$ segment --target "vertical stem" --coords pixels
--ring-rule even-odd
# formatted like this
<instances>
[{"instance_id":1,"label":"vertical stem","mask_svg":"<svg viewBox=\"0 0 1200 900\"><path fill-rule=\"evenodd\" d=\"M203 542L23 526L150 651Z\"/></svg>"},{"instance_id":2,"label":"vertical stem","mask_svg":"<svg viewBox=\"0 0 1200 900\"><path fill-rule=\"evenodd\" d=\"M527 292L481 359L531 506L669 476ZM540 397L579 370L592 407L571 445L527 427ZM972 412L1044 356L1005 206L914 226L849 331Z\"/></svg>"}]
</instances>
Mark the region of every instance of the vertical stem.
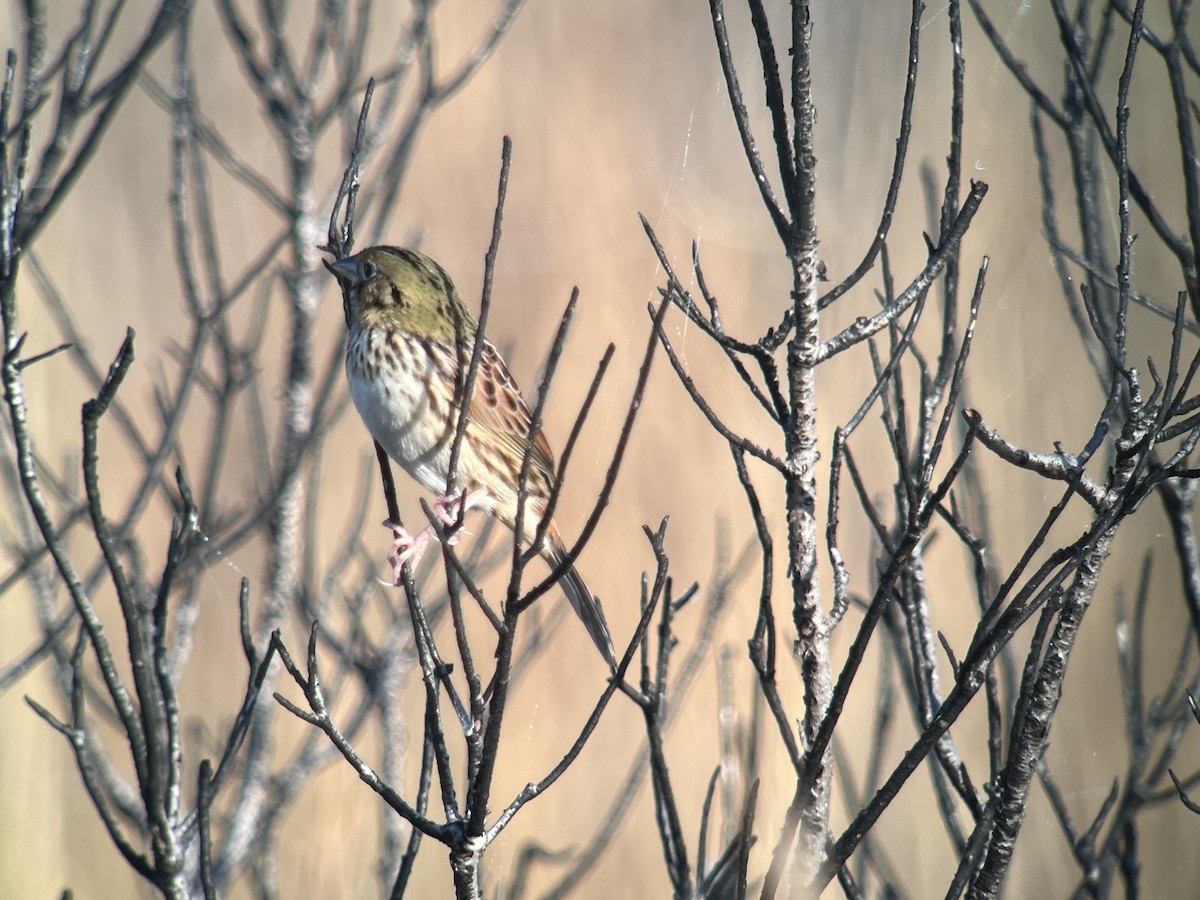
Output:
<instances>
[{"instance_id":1,"label":"vertical stem","mask_svg":"<svg viewBox=\"0 0 1200 900\"><path fill-rule=\"evenodd\" d=\"M266 616L275 617L282 615L286 602L296 590L302 544L301 518L305 499L305 483L298 468L302 447L312 425L313 399L313 330L319 295L317 277L321 229L316 212L316 199L312 181L312 141L306 126L309 118L306 110L295 115L289 135L290 193L294 199L296 212L292 220L290 237L294 267L288 280L291 321L281 456L284 483L271 527L273 548Z\"/></svg>"},{"instance_id":2,"label":"vertical stem","mask_svg":"<svg viewBox=\"0 0 1200 900\"><path fill-rule=\"evenodd\" d=\"M456 900L479 900L481 893L479 875L479 866L480 854L456 847L450 851L450 861Z\"/></svg>"},{"instance_id":3,"label":"vertical stem","mask_svg":"<svg viewBox=\"0 0 1200 900\"><path fill-rule=\"evenodd\" d=\"M1115 526L1104 532L1084 557L1071 589L1066 594L1036 680L1029 695L1027 708L1014 727L1009 758L1000 776L995 803L996 814L985 858L967 894L968 900L985 900L999 896L1010 867L1017 838L1026 815L1032 781L1046 748L1052 722L1061 697L1068 661L1085 614L1092 600L1102 565L1107 557L1116 530Z\"/></svg>"},{"instance_id":4,"label":"vertical stem","mask_svg":"<svg viewBox=\"0 0 1200 900\"><path fill-rule=\"evenodd\" d=\"M284 625L286 612L297 592L303 551L303 519L307 485L300 462L312 423L314 400L313 332L320 292L317 278L323 229L317 215L317 198L313 183L313 150L311 105L304 98L296 98L296 108L279 132L285 143L289 169L289 189L295 211L291 219L289 239L294 268L285 277L290 323L279 470L280 488L270 525L271 543L266 555L269 561L259 634L268 634ZM250 799L239 804L229 830L229 842L224 861L227 871L239 871L253 847L268 796L264 789L271 765L274 712L269 704L258 705L248 743L244 779ZM273 672L263 690L269 694Z\"/></svg>"},{"instance_id":5,"label":"vertical stem","mask_svg":"<svg viewBox=\"0 0 1200 900\"><path fill-rule=\"evenodd\" d=\"M787 351L787 360L791 417L785 438L790 473L786 483L788 539L794 621L797 631L796 654L803 678L805 707L803 727L807 743L812 741L831 697L832 687L829 669L828 640L817 575L817 434L815 365L820 344L818 312L819 266L815 205L816 197L816 158L814 148L815 109L813 104L809 42L811 30L808 0L798 0L792 9L792 95L795 159L799 205L788 249L793 268L793 305L796 329ZM809 796L802 799L797 861L806 884L823 857L828 827L829 801L829 756L827 751L819 777L815 779Z\"/></svg>"}]
</instances>

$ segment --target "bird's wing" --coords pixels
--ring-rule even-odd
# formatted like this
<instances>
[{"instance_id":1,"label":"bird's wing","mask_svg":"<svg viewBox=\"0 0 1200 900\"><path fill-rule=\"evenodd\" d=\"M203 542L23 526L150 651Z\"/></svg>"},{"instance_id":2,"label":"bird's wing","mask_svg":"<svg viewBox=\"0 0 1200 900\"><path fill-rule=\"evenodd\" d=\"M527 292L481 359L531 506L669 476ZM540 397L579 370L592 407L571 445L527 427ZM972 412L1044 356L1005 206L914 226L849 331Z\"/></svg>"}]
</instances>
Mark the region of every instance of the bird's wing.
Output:
<instances>
[{"instance_id":1,"label":"bird's wing","mask_svg":"<svg viewBox=\"0 0 1200 900\"><path fill-rule=\"evenodd\" d=\"M515 475L520 472L521 461L530 438L531 412L500 354L491 343L485 339L475 386L472 392L469 415L472 424L488 431L511 452ZM554 480L555 467L553 454L543 432L539 429L532 437L531 460L531 488L543 477L548 481L547 490Z\"/></svg>"}]
</instances>

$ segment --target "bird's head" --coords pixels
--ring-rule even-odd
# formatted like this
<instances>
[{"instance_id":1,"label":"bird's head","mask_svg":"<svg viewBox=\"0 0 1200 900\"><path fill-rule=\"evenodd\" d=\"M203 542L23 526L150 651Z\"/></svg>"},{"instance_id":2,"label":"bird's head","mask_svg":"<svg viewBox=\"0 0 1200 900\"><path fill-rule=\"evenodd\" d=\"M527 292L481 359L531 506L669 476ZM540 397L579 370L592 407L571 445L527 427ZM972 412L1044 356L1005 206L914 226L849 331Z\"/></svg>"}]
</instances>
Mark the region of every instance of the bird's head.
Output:
<instances>
[{"instance_id":1,"label":"bird's head","mask_svg":"<svg viewBox=\"0 0 1200 900\"><path fill-rule=\"evenodd\" d=\"M445 270L428 256L413 250L388 246L375 246L325 266L343 284L347 301L347 320L350 327L381 327L399 330L438 340L453 341L473 338L475 323Z\"/></svg>"}]
</instances>

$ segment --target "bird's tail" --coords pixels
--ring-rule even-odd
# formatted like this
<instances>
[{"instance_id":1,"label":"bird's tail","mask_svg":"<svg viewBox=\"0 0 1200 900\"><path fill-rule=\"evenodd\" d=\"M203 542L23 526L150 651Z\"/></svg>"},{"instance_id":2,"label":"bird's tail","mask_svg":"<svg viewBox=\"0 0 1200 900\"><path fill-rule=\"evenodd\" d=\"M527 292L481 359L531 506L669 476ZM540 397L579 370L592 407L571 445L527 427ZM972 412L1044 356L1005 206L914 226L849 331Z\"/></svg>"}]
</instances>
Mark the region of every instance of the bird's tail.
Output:
<instances>
[{"instance_id":1,"label":"bird's tail","mask_svg":"<svg viewBox=\"0 0 1200 900\"><path fill-rule=\"evenodd\" d=\"M599 598L595 597L590 591L576 567L572 565L560 579L559 584L578 617L582 622L592 640L612 670L616 671L617 661L613 643ZM559 540L551 540L545 554L548 563L555 569L566 559L566 552Z\"/></svg>"}]
</instances>

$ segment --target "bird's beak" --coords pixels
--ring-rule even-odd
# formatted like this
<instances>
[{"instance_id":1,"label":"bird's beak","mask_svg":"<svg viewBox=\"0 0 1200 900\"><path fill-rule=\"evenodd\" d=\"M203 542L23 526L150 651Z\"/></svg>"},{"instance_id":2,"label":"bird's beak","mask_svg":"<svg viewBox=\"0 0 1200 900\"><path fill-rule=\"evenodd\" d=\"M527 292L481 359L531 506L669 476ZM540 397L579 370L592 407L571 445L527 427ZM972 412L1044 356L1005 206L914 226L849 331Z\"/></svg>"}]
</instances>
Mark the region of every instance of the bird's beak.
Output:
<instances>
[{"instance_id":1,"label":"bird's beak","mask_svg":"<svg viewBox=\"0 0 1200 900\"><path fill-rule=\"evenodd\" d=\"M356 260L352 257L347 257L332 263L323 260L325 266L339 281L351 284L355 284L358 280L358 268Z\"/></svg>"}]
</instances>

